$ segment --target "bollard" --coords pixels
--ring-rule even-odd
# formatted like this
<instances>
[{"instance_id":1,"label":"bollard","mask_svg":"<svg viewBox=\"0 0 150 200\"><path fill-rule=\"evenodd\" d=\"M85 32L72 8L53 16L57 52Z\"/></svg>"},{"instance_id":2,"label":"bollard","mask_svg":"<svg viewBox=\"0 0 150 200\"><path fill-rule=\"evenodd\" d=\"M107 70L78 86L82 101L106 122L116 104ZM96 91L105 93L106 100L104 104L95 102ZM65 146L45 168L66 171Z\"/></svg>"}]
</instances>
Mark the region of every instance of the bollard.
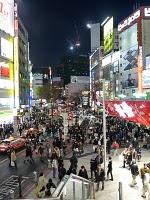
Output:
<instances>
[{"instance_id":1,"label":"bollard","mask_svg":"<svg viewBox=\"0 0 150 200\"><path fill-rule=\"evenodd\" d=\"M51 161L52 160L48 159L48 168L51 169Z\"/></svg>"},{"instance_id":2,"label":"bollard","mask_svg":"<svg viewBox=\"0 0 150 200\"><path fill-rule=\"evenodd\" d=\"M34 176L34 182L37 183L38 181L38 173L35 171L33 172Z\"/></svg>"},{"instance_id":3,"label":"bollard","mask_svg":"<svg viewBox=\"0 0 150 200\"><path fill-rule=\"evenodd\" d=\"M118 188L119 194L119 200L123 200L123 196L122 187L122 182L119 182L119 190Z\"/></svg>"},{"instance_id":4,"label":"bollard","mask_svg":"<svg viewBox=\"0 0 150 200\"><path fill-rule=\"evenodd\" d=\"M10 199L15 199L14 195L14 191L12 190L10 190L9 195L10 195Z\"/></svg>"}]
</instances>

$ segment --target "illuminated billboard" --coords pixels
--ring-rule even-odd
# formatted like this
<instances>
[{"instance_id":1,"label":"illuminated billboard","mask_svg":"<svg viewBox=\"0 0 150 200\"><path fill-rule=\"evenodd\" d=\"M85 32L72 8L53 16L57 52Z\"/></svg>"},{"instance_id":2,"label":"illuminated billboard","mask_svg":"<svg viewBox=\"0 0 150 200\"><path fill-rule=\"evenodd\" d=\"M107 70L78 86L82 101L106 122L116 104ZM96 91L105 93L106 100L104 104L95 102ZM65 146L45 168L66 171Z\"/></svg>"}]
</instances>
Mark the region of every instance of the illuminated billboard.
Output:
<instances>
[{"instance_id":1,"label":"illuminated billboard","mask_svg":"<svg viewBox=\"0 0 150 200\"><path fill-rule=\"evenodd\" d=\"M114 43L114 39L113 24L113 17L111 17L108 22L104 25L104 53L107 54L113 49Z\"/></svg>"},{"instance_id":2,"label":"illuminated billboard","mask_svg":"<svg viewBox=\"0 0 150 200\"><path fill-rule=\"evenodd\" d=\"M3 32L4 31L12 36L14 36L14 0L0 0L0 28Z\"/></svg>"},{"instance_id":3,"label":"illuminated billboard","mask_svg":"<svg viewBox=\"0 0 150 200\"><path fill-rule=\"evenodd\" d=\"M122 89L129 88L134 87L132 88L137 88L138 86L138 75L137 71L138 63L138 51L137 32L137 24L134 25L120 34L120 53L121 57L120 62L121 81Z\"/></svg>"},{"instance_id":4,"label":"illuminated billboard","mask_svg":"<svg viewBox=\"0 0 150 200\"><path fill-rule=\"evenodd\" d=\"M13 120L13 116L14 98L14 90L13 73L13 63L11 62L5 61L7 62L1 61L0 62L0 123L4 123L5 122L7 123Z\"/></svg>"},{"instance_id":5,"label":"illuminated billboard","mask_svg":"<svg viewBox=\"0 0 150 200\"><path fill-rule=\"evenodd\" d=\"M13 42L5 39L3 38L1 38L1 56L2 56L8 59L13 60Z\"/></svg>"}]
</instances>

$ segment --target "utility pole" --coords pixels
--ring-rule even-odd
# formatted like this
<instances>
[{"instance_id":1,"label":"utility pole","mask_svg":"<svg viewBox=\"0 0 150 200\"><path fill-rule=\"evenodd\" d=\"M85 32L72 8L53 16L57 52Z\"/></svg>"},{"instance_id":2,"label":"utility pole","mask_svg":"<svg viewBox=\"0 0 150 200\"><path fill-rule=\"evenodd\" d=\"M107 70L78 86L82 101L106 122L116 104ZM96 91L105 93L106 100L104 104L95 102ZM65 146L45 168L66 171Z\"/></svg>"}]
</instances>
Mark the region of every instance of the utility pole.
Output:
<instances>
[{"instance_id":1,"label":"utility pole","mask_svg":"<svg viewBox=\"0 0 150 200\"><path fill-rule=\"evenodd\" d=\"M105 101L105 79L103 79L103 136L104 150L104 168L106 174L106 116Z\"/></svg>"},{"instance_id":2,"label":"utility pole","mask_svg":"<svg viewBox=\"0 0 150 200\"><path fill-rule=\"evenodd\" d=\"M49 77L50 81L49 79L50 85L50 91L51 95L50 93L51 99L51 124L53 124L53 103L52 90L53 86L52 83L53 85L52 78L52 70L50 66L49 69Z\"/></svg>"}]
</instances>

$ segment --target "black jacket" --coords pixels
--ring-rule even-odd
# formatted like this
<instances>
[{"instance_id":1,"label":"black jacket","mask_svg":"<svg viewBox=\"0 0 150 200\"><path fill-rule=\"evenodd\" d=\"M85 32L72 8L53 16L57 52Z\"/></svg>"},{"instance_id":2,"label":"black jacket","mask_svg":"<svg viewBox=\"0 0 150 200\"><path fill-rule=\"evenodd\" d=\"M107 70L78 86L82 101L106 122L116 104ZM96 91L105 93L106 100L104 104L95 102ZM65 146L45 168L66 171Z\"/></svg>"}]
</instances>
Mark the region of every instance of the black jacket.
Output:
<instances>
[{"instance_id":1,"label":"black jacket","mask_svg":"<svg viewBox=\"0 0 150 200\"><path fill-rule=\"evenodd\" d=\"M88 179L88 175L86 169L83 171L81 168L78 175L83 178Z\"/></svg>"},{"instance_id":2,"label":"black jacket","mask_svg":"<svg viewBox=\"0 0 150 200\"><path fill-rule=\"evenodd\" d=\"M105 179L105 173L104 169L98 169L96 173L96 181L98 182L106 180Z\"/></svg>"},{"instance_id":3,"label":"black jacket","mask_svg":"<svg viewBox=\"0 0 150 200\"><path fill-rule=\"evenodd\" d=\"M112 161L110 159L108 165L108 170L111 171L112 171Z\"/></svg>"},{"instance_id":4,"label":"black jacket","mask_svg":"<svg viewBox=\"0 0 150 200\"><path fill-rule=\"evenodd\" d=\"M138 167L137 164L133 164L132 166L131 164L131 174L134 175L138 175L139 173Z\"/></svg>"},{"instance_id":5,"label":"black jacket","mask_svg":"<svg viewBox=\"0 0 150 200\"><path fill-rule=\"evenodd\" d=\"M58 175L60 180L63 178L66 173L66 169L64 167L60 167L59 170L59 175Z\"/></svg>"}]
</instances>

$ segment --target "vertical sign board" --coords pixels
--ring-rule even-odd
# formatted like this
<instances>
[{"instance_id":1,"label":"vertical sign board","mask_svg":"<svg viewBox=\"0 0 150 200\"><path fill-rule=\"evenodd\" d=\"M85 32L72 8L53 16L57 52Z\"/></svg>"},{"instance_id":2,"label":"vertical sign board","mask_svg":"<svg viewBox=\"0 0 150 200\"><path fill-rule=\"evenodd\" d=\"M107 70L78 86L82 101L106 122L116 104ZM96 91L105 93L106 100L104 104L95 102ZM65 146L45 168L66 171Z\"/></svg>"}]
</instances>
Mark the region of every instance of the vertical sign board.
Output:
<instances>
[{"instance_id":1,"label":"vertical sign board","mask_svg":"<svg viewBox=\"0 0 150 200\"><path fill-rule=\"evenodd\" d=\"M15 96L15 108L18 109L19 109L19 64L18 49L18 38L16 35L14 38L14 80Z\"/></svg>"}]
</instances>

